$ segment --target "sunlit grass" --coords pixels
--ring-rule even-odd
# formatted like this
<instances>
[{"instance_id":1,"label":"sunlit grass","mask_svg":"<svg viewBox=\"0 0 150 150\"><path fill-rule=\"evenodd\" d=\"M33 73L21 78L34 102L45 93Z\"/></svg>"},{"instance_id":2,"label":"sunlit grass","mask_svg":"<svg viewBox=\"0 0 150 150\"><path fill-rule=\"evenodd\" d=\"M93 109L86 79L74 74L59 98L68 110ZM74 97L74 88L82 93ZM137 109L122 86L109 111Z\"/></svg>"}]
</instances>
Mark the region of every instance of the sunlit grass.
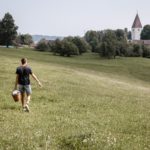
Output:
<instances>
[{"instance_id":1,"label":"sunlit grass","mask_svg":"<svg viewBox=\"0 0 150 150\"><path fill-rule=\"evenodd\" d=\"M122 150L132 149L137 150L150 149L150 100L150 84L150 60L141 58L118 58L115 60L110 60L100 59L97 54L85 54L82 56L69 58L54 56L50 53L47 52L43 53L27 49L0 49L0 94L1 98L0 105L0 149L17 150L35 150L39 149L43 150L47 149L54 150L60 149L75 150L79 149L90 150L101 150L124 149ZM32 80L32 87L33 93L30 105L31 113L26 113L22 112L21 105L20 103L15 103L11 96L11 92L14 86L15 76L15 70L19 63L21 57L27 57L34 73L39 77L43 85L43 88L39 88L34 80Z\"/></svg>"}]
</instances>

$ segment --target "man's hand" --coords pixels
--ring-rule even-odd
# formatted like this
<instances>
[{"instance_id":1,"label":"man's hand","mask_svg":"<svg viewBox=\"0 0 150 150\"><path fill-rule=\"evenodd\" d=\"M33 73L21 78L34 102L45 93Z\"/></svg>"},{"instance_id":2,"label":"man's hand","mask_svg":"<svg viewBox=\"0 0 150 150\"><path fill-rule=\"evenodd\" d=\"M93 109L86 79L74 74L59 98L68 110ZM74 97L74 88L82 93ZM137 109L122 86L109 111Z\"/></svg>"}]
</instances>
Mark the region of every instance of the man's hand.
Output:
<instances>
[{"instance_id":1,"label":"man's hand","mask_svg":"<svg viewBox=\"0 0 150 150\"><path fill-rule=\"evenodd\" d=\"M40 81L38 81L39 86L42 87L42 85Z\"/></svg>"}]
</instances>

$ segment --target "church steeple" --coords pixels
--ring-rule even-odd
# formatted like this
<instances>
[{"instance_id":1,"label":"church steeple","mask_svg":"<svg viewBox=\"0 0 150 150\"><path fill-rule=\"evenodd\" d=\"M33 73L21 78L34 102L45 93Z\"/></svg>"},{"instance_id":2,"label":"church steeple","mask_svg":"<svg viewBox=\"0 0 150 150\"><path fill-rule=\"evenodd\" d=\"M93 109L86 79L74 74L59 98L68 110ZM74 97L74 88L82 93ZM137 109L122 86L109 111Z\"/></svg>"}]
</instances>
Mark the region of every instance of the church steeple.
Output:
<instances>
[{"instance_id":1,"label":"church steeple","mask_svg":"<svg viewBox=\"0 0 150 150\"><path fill-rule=\"evenodd\" d=\"M141 39L140 35L141 37L142 26L138 13L137 13L134 21L132 27L132 40L140 40Z\"/></svg>"},{"instance_id":2,"label":"church steeple","mask_svg":"<svg viewBox=\"0 0 150 150\"><path fill-rule=\"evenodd\" d=\"M138 14L137 12L135 19L133 23L132 28L142 28L142 25Z\"/></svg>"}]
</instances>

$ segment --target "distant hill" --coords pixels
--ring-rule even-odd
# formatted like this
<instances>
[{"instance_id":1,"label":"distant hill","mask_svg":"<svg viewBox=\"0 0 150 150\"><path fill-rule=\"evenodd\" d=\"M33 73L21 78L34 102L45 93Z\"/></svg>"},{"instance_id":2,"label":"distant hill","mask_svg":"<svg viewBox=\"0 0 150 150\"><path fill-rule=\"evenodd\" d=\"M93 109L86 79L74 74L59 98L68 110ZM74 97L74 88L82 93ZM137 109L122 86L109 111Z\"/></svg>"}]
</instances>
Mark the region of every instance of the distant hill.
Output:
<instances>
[{"instance_id":1,"label":"distant hill","mask_svg":"<svg viewBox=\"0 0 150 150\"><path fill-rule=\"evenodd\" d=\"M59 36L55 36L41 35L32 35L32 38L34 42L35 43L39 42L41 39L52 40L60 39L60 40L64 38L64 37Z\"/></svg>"}]
</instances>

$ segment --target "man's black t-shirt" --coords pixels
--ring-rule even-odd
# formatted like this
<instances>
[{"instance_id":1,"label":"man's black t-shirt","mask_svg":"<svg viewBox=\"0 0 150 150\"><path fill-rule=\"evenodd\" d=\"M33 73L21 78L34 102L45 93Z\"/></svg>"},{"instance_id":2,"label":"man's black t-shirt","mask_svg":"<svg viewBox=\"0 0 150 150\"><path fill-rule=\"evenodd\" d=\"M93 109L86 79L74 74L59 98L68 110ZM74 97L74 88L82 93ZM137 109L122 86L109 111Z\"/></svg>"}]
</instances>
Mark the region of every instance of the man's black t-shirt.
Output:
<instances>
[{"instance_id":1,"label":"man's black t-shirt","mask_svg":"<svg viewBox=\"0 0 150 150\"><path fill-rule=\"evenodd\" d=\"M30 67L26 66L25 67L21 66L19 67L17 67L16 72L17 75L18 73L18 84L25 85L29 85L30 84L30 80L29 75L32 74L32 71Z\"/></svg>"}]
</instances>

